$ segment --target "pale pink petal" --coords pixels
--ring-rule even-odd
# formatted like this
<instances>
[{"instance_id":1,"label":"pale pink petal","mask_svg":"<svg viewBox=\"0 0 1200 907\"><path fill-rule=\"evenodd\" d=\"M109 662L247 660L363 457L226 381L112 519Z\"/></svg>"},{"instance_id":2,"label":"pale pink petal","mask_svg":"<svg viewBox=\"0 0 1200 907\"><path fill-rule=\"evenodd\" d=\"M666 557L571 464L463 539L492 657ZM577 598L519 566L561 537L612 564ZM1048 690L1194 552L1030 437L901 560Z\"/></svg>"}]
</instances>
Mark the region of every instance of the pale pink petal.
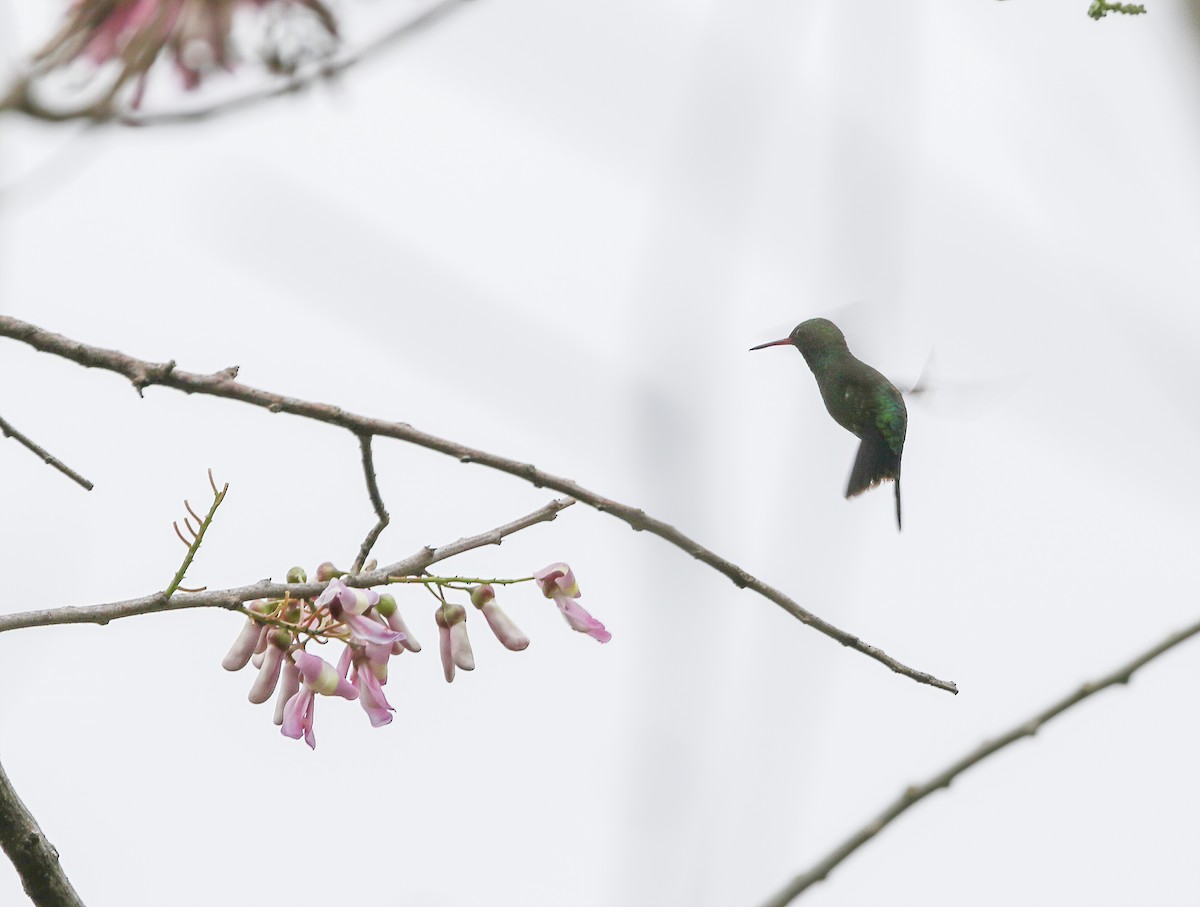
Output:
<instances>
[{"instance_id":1,"label":"pale pink petal","mask_svg":"<svg viewBox=\"0 0 1200 907\"><path fill-rule=\"evenodd\" d=\"M449 683L453 681L455 676L455 665L452 650L449 626L439 623L438 627L439 633L439 646L441 659L443 666L445 680Z\"/></svg>"},{"instance_id":2,"label":"pale pink petal","mask_svg":"<svg viewBox=\"0 0 1200 907\"><path fill-rule=\"evenodd\" d=\"M269 634L269 643L263 657L259 672L248 693L249 701L256 704L266 702L274 692L277 684L284 655L291 642L291 635L287 631L275 629Z\"/></svg>"},{"instance_id":3,"label":"pale pink petal","mask_svg":"<svg viewBox=\"0 0 1200 907\"><path fill-rule=\"evenodd\" d=\"M513 651L522 651L528 647L530 640L493 599L485 603L481 608L482 612L494 634L505 647Z\"/></svg>"},{"instance_id":4,"label":"pale pink petal","mask_svg":"<svg viewBox=\"0 0 1200 907\"><path fill-rule=\"evenodd\" d=\"M313 731L313 713L315 705L315 698L312 690L305 686L300 688L289 700L284 709L284 715L281 730L282 735L298 740L302 735L310 748L315 749L315 735Z\"/></svg>"},{"instance_id":5,"label":"pale pink petal","mask_svg":"<svg viewBox=\"0 0 1200 907\"><path fill-rule=\"evenodd\" d=\"M373 727L377 727L390 723L393 719L392 712L394 711L387 701L380 685L371 670L364 666L358 670L358 688L360 696L360 702Z\"/></svg>"},{"instance_id":6,"label":"pale pink petal","mask_svg":"<svg viewBox=\"0 0 1200 907\"><path fill-rule=\"evenodd\" d=\"M272 645L265 654L263 662L248 693L248 698L251 703L260 704L267 701L274 692L279 678L284 651Z\"/></svg>"},{"instance_id":7,"label":"pale pink petal","mask_svg":"<svg viewBox=\"0 0 1200 907\"><path fill-rule=\"evenodd\" d=\"M366 644L364 647L367 665L379 683L386 684L388 675L388 664L392 651L392 646L377 644Z\"/></svg>"},{"instance_id":8,"label":"pale pink petal","mask_svg":"<svg viewBox=\"0 0 1200 907\"><path fill-rule=\"evenodd\" d=\"M291 660L284 659L281 677L276 698L276 704L273 719L274 724L278 726L282 724L286 705L300 688L300 676L298 670Z\"/></svg>"},{"instance_id":9,"label":"pale pink petal","mask_svg":"<svg viewBox=\"0 0 1200 907\"><path fill-rule=\"evenodd\" d=\"M349 699L356 699L358 695L357 689L343 677L339 676L337 670L319 657L300 650L294 656L296 665L306 687L324 695L334 695Z\"/></svg>"},{"instance_id":10,"label":"pale pink petal","mask_svg":"<svg viewBox=\"0 0 1200 907\"><path fill-rule=\"evenodd\" d=\"M346 594L340 597L340 602L347 612L351 612L355 614L362 614L369 608L377 604L380 595L371 589L367 589L346 587Z\"/></svg>"},{"instance_id":11,"label":"pale pink petal","mask_svg":"<svg viewBox=\"0 0 1200 907\"><path fill-rule=\"evenodd\" d=\"M475 666L473 654L467 633L467 628L465 620L451 625L449 629L452 656L455 664L458 668L467 671L473 670Z\"/></svg>"},{"instance_id":12,"label":"pale pink petal","mask_svg":"<svg viewBox=\"0 0 1200 907\"><path fill-rule=\"evenodd\" d=\"M222 667L229 671L238 671L248 663L257 645L264 628L253 620L248 618L234 643L222 662Z\"/></svg>"},{"instance_id":13,"label":"pale pink petal","mask_svg":"<svg viewBox=\"0 0 1200 907\"><path fill-rule=\"evenodd\" d=\"M353 656L353 648L348 645L343 648L343 651L335 670L338 676L343 678L347 677L348 672L350 668Z\"/></svg>"},{"instance_id":14,"label":"pale pink petal","mask_svg":"<svg viewBox=\"0 0 1200 907\"><path fill-rule=\"evenodd\" d=\"M576 578L568 565L560 562L548 566L533 573L534 578L546 597L553 597L560 594L575 598L581 595Z\"/></svg>"},{"instance_id":15,"label":"pale pink petal","mask_svg":"<svg viewBox=\"0 0 1200 907\"><path fill-rule=\"evenodd\" d=\"M445 676L448 682L453 680L455 666L468 671L474 669L474 661L466 629L466 611L463 606L455 604L444 604L439 606L435 612L435 621L439 628L439 640Z\"/></svg>"},{"instance_id":16,"label":"pale pink petal","mask_svg":"<svg viewBox=\"0 0 1200 907\"><path fill-rule=\"evenodd\" d=\"M405 623L399 611L395 610L386 619L389 627L393 630L403 634L402 638L398 641L400 645L412 652L421 652L421 647Z\"/></svg>"},{"instance_id":17,"label":"pale pink petal","mask_svg":"<svg viewBox=\"0 0 1200 907\"><path fill-rule=\"evenodd\" d=\"M607 643L611 638L611 634L607 631L602 623L594 618L573 598L563 595L559 595L555 597L556 603L567 622L574 630L588 634L602 643Z\"/></svg>"},{"instance_id":18,"label":"pale pink petal","mask_svg":"<svg viewBox=\"0 0 1200 907\"><path fill-rule=\"evenodd\" d=\"M351 629L355 642L366 643L384 644L390 647L394 643L401 640L401 634L381 623L372 617L346 611L341 614L340 619Z\"/></svg>"},{"instance_id":19,"label":"pale pink petal","mask_svg":"<svg viewBox=\"0 0 1200 907\"><path fill-rule=\"evenodd\" d=\"M352 601L350 591L341 579L336 577L331 579L325 589L315 601L316 608L331 606L335 601L344 608L343 597Z\"/></svg>"}]
</instances>

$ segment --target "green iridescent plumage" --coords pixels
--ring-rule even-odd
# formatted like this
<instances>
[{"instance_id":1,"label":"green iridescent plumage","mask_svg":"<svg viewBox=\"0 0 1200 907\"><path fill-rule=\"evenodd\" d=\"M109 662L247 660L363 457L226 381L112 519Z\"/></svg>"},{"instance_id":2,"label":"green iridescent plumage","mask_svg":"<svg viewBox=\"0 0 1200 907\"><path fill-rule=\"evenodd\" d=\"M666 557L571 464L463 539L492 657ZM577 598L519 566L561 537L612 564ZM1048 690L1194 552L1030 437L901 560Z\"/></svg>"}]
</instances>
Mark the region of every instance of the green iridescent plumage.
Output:
<instances>
[{"instance_id":1,"label":"green iridescent plumage","mask_svg":"<svg viewBox=\"0 0 1200 907\"><path fill-rule=\"evenodd\" d=\"M792 331L788 338L752 348L791 344L803 354L815 377L826 408L838 424L850 431L861 440L846 492L847 499L888 480L894 481L897 523L901 526L900 468L907 424L907 413L902 395L884 375L851 355L841 330L828 319L816 318L803 322Z\"/></svg>"}]
</instances>

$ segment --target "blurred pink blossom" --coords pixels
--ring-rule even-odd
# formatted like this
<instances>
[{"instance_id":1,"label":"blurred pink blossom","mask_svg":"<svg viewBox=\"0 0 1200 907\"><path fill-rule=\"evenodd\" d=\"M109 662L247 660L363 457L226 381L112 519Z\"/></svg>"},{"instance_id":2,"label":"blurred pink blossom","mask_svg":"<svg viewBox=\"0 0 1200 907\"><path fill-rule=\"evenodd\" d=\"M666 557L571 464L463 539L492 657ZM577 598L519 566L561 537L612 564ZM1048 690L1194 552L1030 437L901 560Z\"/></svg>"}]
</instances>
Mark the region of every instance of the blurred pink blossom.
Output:
<instances>
[{"instance_id":1,"label":"blurred pink blossom","mask_svg":"<svg viewBox=\"0 0 1200 907\"><path fill-rule=\"evenodd\" d=\"M269 10L276 16L302 11L315 25L330 47L338 35L336 19L322 0L75 0L61 29L36 56L43 71L82 58L99 67L113 60L121 66L112 93L133 80L136 85L132 106L140 105L149 71L164 52L170 55L186 89L194 90L209 73L220 68L231 72L238 59L232 36L234 19L240 10ZM275 69L294 69L297 61L285 62L281 48L267 48L268 63Z\"/></svg>"}]
</instances>

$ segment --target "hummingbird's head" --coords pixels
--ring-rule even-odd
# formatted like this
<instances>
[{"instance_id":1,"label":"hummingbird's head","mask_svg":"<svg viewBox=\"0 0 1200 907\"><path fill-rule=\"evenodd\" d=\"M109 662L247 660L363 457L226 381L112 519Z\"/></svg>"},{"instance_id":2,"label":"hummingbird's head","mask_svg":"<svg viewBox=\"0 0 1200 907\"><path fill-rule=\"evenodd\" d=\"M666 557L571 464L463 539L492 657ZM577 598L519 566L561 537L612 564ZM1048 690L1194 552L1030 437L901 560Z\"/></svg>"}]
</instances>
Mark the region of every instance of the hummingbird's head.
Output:
<instances>
[{"instance_id":1,"label":"hummingbird's head","mask_svg":"<svg viewBox=\"0 0 1200 907\"><path fill-rule=\"evenodd\" d=\"M841 330L830 320L823 318L814 318L801 323L789 334L789 341L807 357L811 354L847 348L845 337Z\"/></svg>"},{"instance_id":2,"label":"hummingbird's head","mask_svg":"<svg viewBox=\"0 0 1200 907\"><path fill-rule=\"evenodd\" d=\"M847 346L844 335L834 323L824 318L814 318L797 325L787 338L758 345L751 350L757 350L772 346L793 345L808 359L815 355L834 350L845 350Z\"/></svg>"}]
</instances>

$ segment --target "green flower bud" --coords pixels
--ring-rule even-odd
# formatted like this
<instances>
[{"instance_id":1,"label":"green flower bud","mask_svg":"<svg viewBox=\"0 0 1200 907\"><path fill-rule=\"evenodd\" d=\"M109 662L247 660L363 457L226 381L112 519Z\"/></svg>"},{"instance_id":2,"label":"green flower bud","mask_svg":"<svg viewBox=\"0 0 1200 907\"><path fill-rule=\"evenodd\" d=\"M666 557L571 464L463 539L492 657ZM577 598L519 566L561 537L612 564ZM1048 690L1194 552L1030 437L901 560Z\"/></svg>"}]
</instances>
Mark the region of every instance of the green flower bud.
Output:
<instances>
[{"instance_id":1,"label":"green flower bud","mask_svg":"<svg viewBox=\"0 0 1200 907\"><path fill-rule=\"evenodd\" d=\"M481 609L489 602L495 599L495 592L491 584L472 587L470 590L470 599L472 603L476 608Z\"/></svg>"},{"instance_id":2,"label":"green flower bud","mask_svg":"<svg viewBox=\"0 0 1200 907\"><path fill-rule=\"evenodd\" d=\"M384 593L379 596L379 600L375 606L377 612L385 619L391 617L396 611L398 606L394 597L390 594Z\"/></svg>"}]
</instances>

